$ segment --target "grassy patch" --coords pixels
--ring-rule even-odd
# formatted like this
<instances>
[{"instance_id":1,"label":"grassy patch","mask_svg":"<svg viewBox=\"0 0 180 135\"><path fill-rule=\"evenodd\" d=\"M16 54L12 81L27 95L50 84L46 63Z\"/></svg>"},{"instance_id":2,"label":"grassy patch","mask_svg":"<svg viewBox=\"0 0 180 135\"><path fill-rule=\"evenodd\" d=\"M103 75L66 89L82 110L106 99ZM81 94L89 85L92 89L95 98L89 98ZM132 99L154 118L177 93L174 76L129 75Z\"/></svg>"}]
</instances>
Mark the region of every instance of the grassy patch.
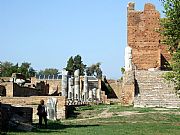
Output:
<instances>
[{"instance_id":1,"label":"grassy patch","mask_svg":"<svg viewBox=\"0 0 180 135\"><path fill-rule=\"evenodd\" d=\"M75 110L79 111L92 110L103 110L110 106L111 105L98 104L100 105L93 105L85 106L77 107L77 109Z\"/></svg>"},{"instance_id":2,"label":"grassy patch","mask_svg":"<svg viewBox=\"0 0 180 135\"><path fill-rule=\"evenodd\" d=\"M96 116L106 109L107 107L107 105L96 105L92 106L88 105L90 106L82 106L74 108L73 112L71 112L71 116L67 119L73 119L77 118L75 119L90 118Z\"/></svg>"},{"instance_id":3,"label":"grassy patch","mask_svg":"<svg viewBox=\"0 0 180 135\"><path fill-rule=\"evenodd\" d=\"M165 113L161 111L156 111L152 108L142 108L124 107L116 105L97 105L93 106L84 106L76 108L76 113L77 113L84 118L90 113L91 117L95 117L98 114L104 110L108 109L109 111L114 113L126 111L135 112L143 112L141 113L123 116L113 116L108 118L82 119L76 119L60 121L49 121L48 124L48 128L46 129L39 129L37 128L37 124L34 124L35 128L32 132L10 132L7 134L14 135L179 135L180 133L180 119L179 115L174 112L177 112L177 110L171 110L171 112L168 112L169 110Z\"/></svg>"},{"instance_id":4,"label":"grassy patch","mask_svg":"<svg viewBox=\"0 0 180 135\"><path fill-rule=\"evenodd\" d=\"M149 112L156 111L152 108L135 108L132 106L126 106L116 105L112 105L109 110L109 112L120 112L129 111L133 111L134 112L135 111L140 113Z\"/></svg>"}]
</instances>

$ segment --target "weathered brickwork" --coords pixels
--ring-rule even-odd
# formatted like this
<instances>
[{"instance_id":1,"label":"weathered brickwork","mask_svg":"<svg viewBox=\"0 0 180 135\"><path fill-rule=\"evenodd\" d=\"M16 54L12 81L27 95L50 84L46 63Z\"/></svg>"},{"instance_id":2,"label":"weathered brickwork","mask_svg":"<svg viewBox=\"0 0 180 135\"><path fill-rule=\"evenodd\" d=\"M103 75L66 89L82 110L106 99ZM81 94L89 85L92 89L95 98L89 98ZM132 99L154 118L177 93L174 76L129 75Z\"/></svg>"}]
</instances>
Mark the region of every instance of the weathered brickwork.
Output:
<instances>
[{"instance_id":1,"label":"weathered brickwork","mask_svg":"<svg viewBox=\"0 0 180 135\"><path fill-rule=\"evenodd\" d=\"M31 83L34 84L38 83L39 82L43 81L47 84L49 85L49 94L54 94L56 91L56 93L60 93L61 91L61 81L63 80L54 80L56 79L50 80L42 79L40 80L34 77L31 77Z\"/></svg>"},{"instance_id":2,"label":"weathered brickwork","mask_svg":"<svg viewBox=\"0 0 180 135\"><path fill-rule=\"evenodd\" d=\"M22 86L19 86L18 84L11 82L2 82L0 85L0 86L4 86L5 88L5 93L7 93L3 96L10 97L23 97L32 96L36 96L47 95L46 91L42 90L44 89L41 90L34 88Z\"/></svg>"},{"instance_id":3,"label":"weathered brickwork","mask_svg":"<svg viewBox=\"0 0 180 135\"><path fill-rule=\"evenodd\" d=\"M120 103L124 105L132 105L134 101L135 84L134 72L135 71L127 71L129 72L125 72L123 76L123 80L119 82L110 82L109 84L115 93L118 98Z\"/></svg>"},{"instance_id":4,"label":"weathered brickwork","mask_svg":"<svg viewBox=\"0 0 180 135\"><path fill-rule=\"evenodd\" d=\"M167 50L165 46L160 44L161 38L160 33L156 32L160 27L160 14L155 8L155 6L149 3L144 5L144 11L136 11L134 8L135 4L133 3L129 3L128 5L128 9L127 20L128 20L127 24L128 32L127 31L128 39L128 44L132 49L132 61L134 65L135 65L137 69L142 69L157 68L162 67L166 63L163 61L169 61L170 59L170 55Z\"/></svg>"},{"instance_id":5,"label":"weathered brickwork","mask_svg":"<svg viewBox=\"0 0 180 135\"><path fill-rule=\"evenodd\" d=\"M128 28L128 44L132 49L132 62L136 68L131 71L127 71L123 74L123 78L122 82L115 83L109 84L114 90L122 104L129 105L133 104L136 107L163 107L176 108L180 108L180 99L175 92L173 83L169 83L161 76L168 71L162 71L157 69L166 69L166 64L171 58L170 54L167 50L166 46L161 44L160 42L162 38L157 31L160 27L160 13L156 10L154 5L150 4L145 4L144 11L135 11L134 7L134 3L129 3L128 6L128 24L127 22ZM146 71L151 68L157 68L156 70Z\"/></svg>"}]
</instances>

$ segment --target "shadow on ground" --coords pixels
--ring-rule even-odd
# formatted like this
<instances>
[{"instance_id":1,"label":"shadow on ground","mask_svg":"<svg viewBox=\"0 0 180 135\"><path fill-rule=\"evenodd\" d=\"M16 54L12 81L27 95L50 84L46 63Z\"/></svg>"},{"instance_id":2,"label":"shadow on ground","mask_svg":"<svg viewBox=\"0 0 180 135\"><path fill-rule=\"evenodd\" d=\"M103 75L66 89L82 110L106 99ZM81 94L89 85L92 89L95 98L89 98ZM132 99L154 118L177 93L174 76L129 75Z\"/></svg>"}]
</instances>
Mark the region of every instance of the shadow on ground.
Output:
<instances>
[{"instance_id":1,"label":"shadow on ground","mask_svg":"<svg viewBox=\"0 0 180 135\"><path fill-rule=\"evenodd\" d=\"M38 123L34 123L32 124L34 128L33 129L31 132L40 133L47 133L45 134L49 133L56 132L62 133L60 132L64 133L68 132L63 129L70 128L80 128L85 127L100 126L98 125L70 125L72 124L66 125L63 124L59 121L50 121L48 124L47 128L44 127L46 126L42 126L41 128L38 127ZM25 131L13 130L8 131L11 132L25 133Z\"/></svg>"}]
</instances>

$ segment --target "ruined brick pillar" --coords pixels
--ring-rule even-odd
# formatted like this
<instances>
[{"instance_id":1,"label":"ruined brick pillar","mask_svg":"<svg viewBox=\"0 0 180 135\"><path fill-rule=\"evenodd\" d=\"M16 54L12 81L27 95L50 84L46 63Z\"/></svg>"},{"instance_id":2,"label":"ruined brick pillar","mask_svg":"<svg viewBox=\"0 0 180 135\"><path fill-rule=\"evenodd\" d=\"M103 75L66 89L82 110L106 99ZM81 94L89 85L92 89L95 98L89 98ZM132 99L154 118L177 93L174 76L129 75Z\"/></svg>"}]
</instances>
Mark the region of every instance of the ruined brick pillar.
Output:
<instances>
[{"instance_id":1,"label":"ruined brick pillar","mask_svg":"<svg viewBox=\"0 0 180 135\"><path fill-rule=\"evenodd\" d=\"M128 39L128 44L132 49L132 61L134 65L135 65L137 69L143 69L156 68L161 66L160 51L160 35L157 31L160 27L160 14L155 8L155 6L149 3L145 4L144 9L144 11L136 11L135 8L135 4L133 3L129 3L127 9L127 21L128 19L127 25L128 33L127 31Z\"/></svg>"}]
</instances>

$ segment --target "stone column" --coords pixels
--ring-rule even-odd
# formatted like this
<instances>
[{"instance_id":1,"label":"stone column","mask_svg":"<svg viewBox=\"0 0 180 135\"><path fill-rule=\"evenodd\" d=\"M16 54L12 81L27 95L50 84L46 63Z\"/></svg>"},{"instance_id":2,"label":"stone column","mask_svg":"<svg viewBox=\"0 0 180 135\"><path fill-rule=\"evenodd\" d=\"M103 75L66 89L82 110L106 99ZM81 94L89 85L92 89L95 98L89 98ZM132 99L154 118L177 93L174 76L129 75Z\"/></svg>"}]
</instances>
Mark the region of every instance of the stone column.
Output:
<instances>
[{"instance_id":1,"label":"stone column","mask_svg":"<svg viewBox=\"0 0 180 135\"><path fill-rule=\"evenodd\" d=\"M74 95L75 97L73 98L77 101L80 101L80 80L79 73L79 69L77 69L74 73L75 80L75 84Z\"/></svg>"},{"instance_id":2,"label":"stone column","mask_svg":"<svg viewBox=\"0 0 180 135\"><path fill-rule=\"evenodd\" d=\"M73 97L74 94L73 89L74 81L73 83L74 79L73 77L72 77L68 79L68 98L69 100L73 100L74 96Z\"/></svg>"},{"instance_id":3,"label":"stone column","mask_svg":"<svg viewBox=\"0 0 180 135\"><path fill-rule=\"evenodd\" d=\"M67 89L68 83L67 80L68 82L67 78L68 70L67 72L64 68L62 71L62 96L68 97L67 96Z\"/></svg>"},{"instance_id":4,"label":"stone column","mask_svg":"<svg viewBox=\"0 0 180 135\"><path fill-rule=\"evenodd\" d=\"M89 93L88 90L88 78L86 74L84 77L84 89L83 87L84 93L84 101L86 102L88 98Z\"/></svg>"},{"instance_id":5,"label":"stone column","mask_svg":"<svg viewBox=\"0 0 180 135\"><path fill-rule=\"evenodd\" d=\"M92 89L93 95L93 101L97 99L96 94L97 96L97 89L95 88Z\"/></svg>"},{"instance_id":6,"label":"stone column","mask_svg":"<svg viewBox=\"0 0 180 135\"><path fill-rule=\"evenodd\" d=\"M96 96L98 101L101 101L101 89L97 89L97 96Z\"/></svg>"},{"instance_id":7,"label":"stone column","mask_svg":"<svg viewBox=\"0 0 180 135\"><path fill-rule=\"evenodd\" d=\"M102 81L101 79L98 79L98 83L97 94L97 100L99 101L103 100L101 98L101 89L102 83L101 85ZM106 78L104 75L104 80Z\"/></svg>"},{"instance_id":8,"label":"stone column","mask_svg":"<svg viewBox=\"0 0 180 135\"><path fill-rule=\"evenodd\" d=\"M125 71L132 71L132 48L128 46L125 48Z\"/></svg>"},{"instance_id":9,"label":"stone column","mask_svg":"<svg viewBox=\"0 0 180 135\"><path fill-rule=\"evenodd\" d=\"M93 91L91 90L89 90L89 101L93 101Z\"/></svg>"}]
</instances>

